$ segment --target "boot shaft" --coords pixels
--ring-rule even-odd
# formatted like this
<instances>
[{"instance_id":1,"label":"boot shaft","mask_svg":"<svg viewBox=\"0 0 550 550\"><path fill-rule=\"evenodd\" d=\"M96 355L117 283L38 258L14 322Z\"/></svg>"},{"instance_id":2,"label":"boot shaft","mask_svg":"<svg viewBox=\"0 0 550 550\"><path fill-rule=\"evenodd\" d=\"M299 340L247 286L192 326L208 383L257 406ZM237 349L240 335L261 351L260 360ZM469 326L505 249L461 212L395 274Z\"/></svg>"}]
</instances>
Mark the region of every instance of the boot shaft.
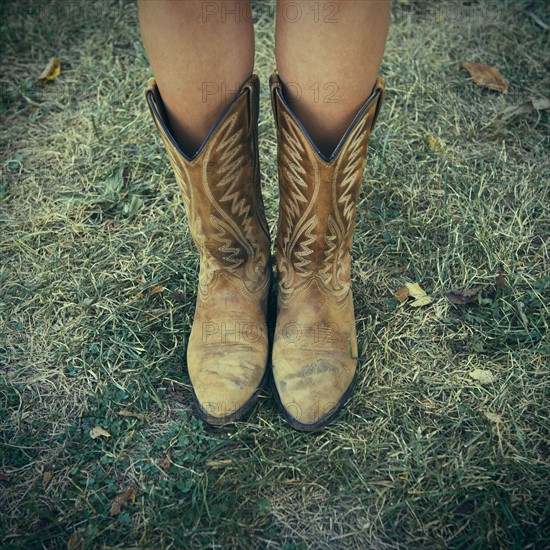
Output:
<instances>
[{"instance_id":1,"label":"boot shaft","mask_svg":"<svg viewBox=\"0 0 550 550\"><path fill-rule=\"evenodd\" d=\"M371 95L363 105L332 155L328 159L320 153L303 126L292 111L284 97L281 83L277 75L271 77L272 102L279 143L278 156L280 195L280 204L277 241L277 260L281 298L289 297L297 287L315 277L328 296L337 301L344 299L350 288L350 251L355 223L356 206L363 174L368 142L383 100L384 81L380 77Z\"/></svg>"},{"instance_id":2,"label":"boot shaft","mask_svg":"<svg viewBox=\"0 0 550 550\"><path fill-rule=\"evenodd\" d=\"M269 238L260 188L258 154L258 130L259 80L254 74L242 87L237 97L223 112L200 148L192 158L183 153L170 131L167 117L155 79L149 81L146 92L146 98L151 114L163 141L183 197L192 236L200 255L201 265L201 284L207 283L215 272L221 271L250 283L254 288L254 281L265 281L265 269L269 262Z\"/></svg>"}]
</instances>

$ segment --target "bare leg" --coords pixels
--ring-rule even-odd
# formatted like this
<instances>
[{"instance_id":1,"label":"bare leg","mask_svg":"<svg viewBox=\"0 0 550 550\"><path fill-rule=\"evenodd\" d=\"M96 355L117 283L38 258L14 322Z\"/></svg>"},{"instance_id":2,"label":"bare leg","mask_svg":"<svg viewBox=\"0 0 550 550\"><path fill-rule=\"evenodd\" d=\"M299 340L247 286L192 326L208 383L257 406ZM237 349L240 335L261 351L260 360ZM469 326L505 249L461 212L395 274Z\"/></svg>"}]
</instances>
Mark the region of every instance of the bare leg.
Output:
<instances>
[{"instance_id":1,"label":"bare leg","mask_svg":"<svg viewBox=\"0 0 550 550\"><path fill-rule=\"evenodd\" d=\"M235 97L241 86L253 72L254 58L254 37L252 17L248 0L138 0L139 17L143 42L169 118L172 132L185 153L191 155L198 149L223 110Z\"/></svg>"},{"instance_id":2,"label":"bare leg","mask_svg":"<svg viewBox=\"0 0 550 550\"><path fill-rule=\"evenodd\" d=\"M277 12L276 41L276 56L278 72L284 87L285 95L292 108L320 150L328 156L333 151L375 84L385 46L388 29L390 5L388 0L279 0Z\"/></svg>"}]
</instances>

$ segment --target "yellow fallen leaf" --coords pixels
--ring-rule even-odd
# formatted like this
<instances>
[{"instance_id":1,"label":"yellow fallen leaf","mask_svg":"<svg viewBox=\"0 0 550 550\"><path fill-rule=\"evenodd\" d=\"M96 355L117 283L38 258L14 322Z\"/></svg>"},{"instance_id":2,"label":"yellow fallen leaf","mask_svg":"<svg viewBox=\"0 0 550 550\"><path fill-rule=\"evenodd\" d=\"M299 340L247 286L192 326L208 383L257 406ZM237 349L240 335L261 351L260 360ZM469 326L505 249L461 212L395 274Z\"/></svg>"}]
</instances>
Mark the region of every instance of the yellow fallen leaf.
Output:
<instances>
[{"instance_id":1,"label":"yellow fallen leaf","mask_svg":"<svg viewBox=\"0 0 550 550\"><path fill-rule=\"evenodd\" d=\"M479 63L463 62L461 66L468 71L477 85L500 92L504 94L508 94L508 82L496 68L484 63Z\"/></svg>"},{"instance_id":2,"label":"yellow fallen leaf","mask_svg":"<svg viewBox=\"0 0 550 550\"><path fill-rule=\"evenodd\" d=\"M414 298L418 298L422 297L426 295L426 292L422 289L418 283L406 283L405 286L406 287L408 291L410 296Z\"/></svg>"},{"instance_id":3,"label":"yellow fallen leaf","mask_svg":"<svg viewBox=\"0 0 550 550\"><path fill-rule=\"evenodd\" d=\"M42 484L43 485L43 489L46 490L49 486L53 477L52 472L48 470L43 473Z\"/></svg>"},{"instance_id":4,"label":"yellow fallen leaf","mask_svg":"<svg viewBox=\"0 0 550 550\"><path fill-rule=\"evenodd\" d=\"M61 63L59 58L53 56L50 60L47 66L42 73L38 79L38 83L39 82L43 84L48 81L52 81L58 78L61 73Z\"/></svg>"},{"instance_id":5,"label":"yellow fallen leaf","mask_svg":"<svg viewBox=\"0 0 550 550\"><path fill-rule=\"evenodd\" d=\"M138 413L134 413L128 410L124 409L119 411L118 414L122 416L136 418L141 420L144 421L146 420L146 416L142 414Z\"/></svg>"},{"instance_id":6,"label":"yellow fallen leaf","mask_svg":"<svg viewBox=\"0 0 550 550\"><path fill-rule=\"evenodd\" d=\"M419 285L418 283L406 283L405 285L408 291L410 297L415 298L415 301L411 303L411 307L421 307L429 304L433 301L427 294Z\"/></svg>"},{"instance_id":7,"label":"yellow fallen leaf","mask_svg":"<svg viewBox=\"0 0 550 550\"><path fill-rule=\"evenodd\" d=\"M161 293L165 291L166 289L165 287L158 285L157 284L150 292L150 296L153 296L159 293Z\"/></svg>"},{"instance_id":8,"label":"yellow fallen leaf","mask_svg":"<svg viewBox=\"0 0 550 550\"><path fill-rule=\"evenodd\" d=\"M424 306L429 305L432 301L431 297L427 295L424 296L419 298L410 304L410 306L415 308Z\"/></svg>"},{"instance_id":9,"label":"yellow fallen leaf","mask_svg":"<svg viewBox=\"0 0 550 550\"><path fill-rule=\"evenodd\" d=\"M121 493L116 496L113 501L110 510L110 515L115 516L121 513L122 508L122 504L135 503L137 494L137 488L135 485L131 485L128 489Z\"/></svg>"},{"instance_id":10,"label":"yellow fallen leaf","mask_svg":"<svg viewBox=\"0 0 550 550\"><path fill-rule=\"evenodd\" d=\"M107 431L101 427L97 426L90 430L89 434L92 439L95 439L99 437L104 437L108 438L112 435Z\"/></svg>"},{"instance_id":11,"label":"yellow fallen leaf","mask_svg":"<svg viewBox=\"0 0 550 550\"><path fill-rule=\"evenodd\" d=\"M473 379L481 383L482 384L486 384L494 382L496 378L494 374L487 370L479 369L475 369L468 374Z\"/></svg>"},{"instance_id":12,"label":"yellow fallen leaf","mask_svg":"<svg viewBox=\"0 0 550 550\"><path fill-rule=\"evenodd\" d=\"M443 144L439 139L433 136L428 136L427 140L429 148L432 150L438 155L442 155L444 153Z\"/></svg>"},{"instance_id":13,"label":"yellow fallen leaf","mask_svg":"<svg viewBox=\"0 0 550 550\"><path fill-rule=\"evenodd\" d=\"M484 410L483 413L488 420L496 424L498 428L499 427L503 427L504 423L502 416L499 414Z\"/></svg>"}]
</instances>

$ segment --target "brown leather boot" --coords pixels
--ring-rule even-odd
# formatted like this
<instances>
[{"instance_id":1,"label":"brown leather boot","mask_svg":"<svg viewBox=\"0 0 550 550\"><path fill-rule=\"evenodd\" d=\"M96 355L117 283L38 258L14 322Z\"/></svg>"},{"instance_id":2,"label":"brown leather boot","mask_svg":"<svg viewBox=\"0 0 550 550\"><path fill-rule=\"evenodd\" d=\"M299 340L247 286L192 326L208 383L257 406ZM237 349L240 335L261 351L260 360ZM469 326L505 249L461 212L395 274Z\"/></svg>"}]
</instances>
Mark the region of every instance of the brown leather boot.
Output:
<instances>
[{"instance_id":1,"label":"brown leather boot","mask_svg":"<svg viewBox=\"0 0 550 550\"><path fill-rule=\"evenodd\" d=\"M161 98L154 79L149 80L146 95L149 108L164 143L184 199L190 229L200 256L199 286L195 314L187 349L187 365L198 410L204 421L214 425L222 425L239 419L254 403L265 381L268 352L268 336L266 322L267 301L271 278L270 243L260 188L257 137L259 82L254 74L242 87L237 97L222 114L202 146L191 159L183 153L171 134Z\"/></svg>"},{"instance_id":2,"label":"brown leather boot","mask_svg":"<svg viewBox=\"0 0 550 550\"><path fill-rule=\"evenodd\" d=\"M349 394L356 375L358 353L350 274L350 252L355 221L356 205L363 173L368 142L382 103L384 83L379 77L373 92L361 108L330 159L321 155L302 125L291 110L284 96L280 80L276 74L271 77L272 104L277 128L279 148L278 156L280 191L280 205L277 240L278 292L278 310L272 358L275 397L287 421L298 430L311 431L322 427L340 410Z\"/></svg>"}]
</instances>

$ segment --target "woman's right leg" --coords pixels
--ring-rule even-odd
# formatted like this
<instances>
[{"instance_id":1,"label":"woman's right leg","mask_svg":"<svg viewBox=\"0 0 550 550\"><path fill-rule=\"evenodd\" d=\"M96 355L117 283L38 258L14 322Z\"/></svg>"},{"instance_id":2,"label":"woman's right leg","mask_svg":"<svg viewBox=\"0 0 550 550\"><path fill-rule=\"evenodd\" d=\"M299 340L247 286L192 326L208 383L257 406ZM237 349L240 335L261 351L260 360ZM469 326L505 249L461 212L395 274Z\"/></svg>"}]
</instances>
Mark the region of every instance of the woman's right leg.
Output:
<instances>
[{"instance_id":1,"label":"woman's right leg","mask_svg":"<svg viewBox=\"0 0 550 550\"><path fill-rule=\"evenodd\" d=\"M260 191L257 138L259 93L259 79L253 75L253 26L247 1L189 0L140 0L139 8L143 39L155 76L148 84L146 94L148 105L164 143L185 203L190 230L200 255L197 299L192 328L187 341L187 367L199 413L209 424L222 425L239 419L251 408L267 378L268 338L266 318L271 275L270 242Z\"/></svg>"},{"instance_id":2,"label":"woman's right leg","mask_svg":"<svg viewBox=\"0 0 550 550\"><path fill-rule=\"evenodd\" d=\"M138 0L139 18L144 45L169 118L172 132L185 153L192 155L200 146L224 108L233 101L242 85L252 75L254 60L254 35L252 18L248 0Z\"/></svg>"}]
</instances>

